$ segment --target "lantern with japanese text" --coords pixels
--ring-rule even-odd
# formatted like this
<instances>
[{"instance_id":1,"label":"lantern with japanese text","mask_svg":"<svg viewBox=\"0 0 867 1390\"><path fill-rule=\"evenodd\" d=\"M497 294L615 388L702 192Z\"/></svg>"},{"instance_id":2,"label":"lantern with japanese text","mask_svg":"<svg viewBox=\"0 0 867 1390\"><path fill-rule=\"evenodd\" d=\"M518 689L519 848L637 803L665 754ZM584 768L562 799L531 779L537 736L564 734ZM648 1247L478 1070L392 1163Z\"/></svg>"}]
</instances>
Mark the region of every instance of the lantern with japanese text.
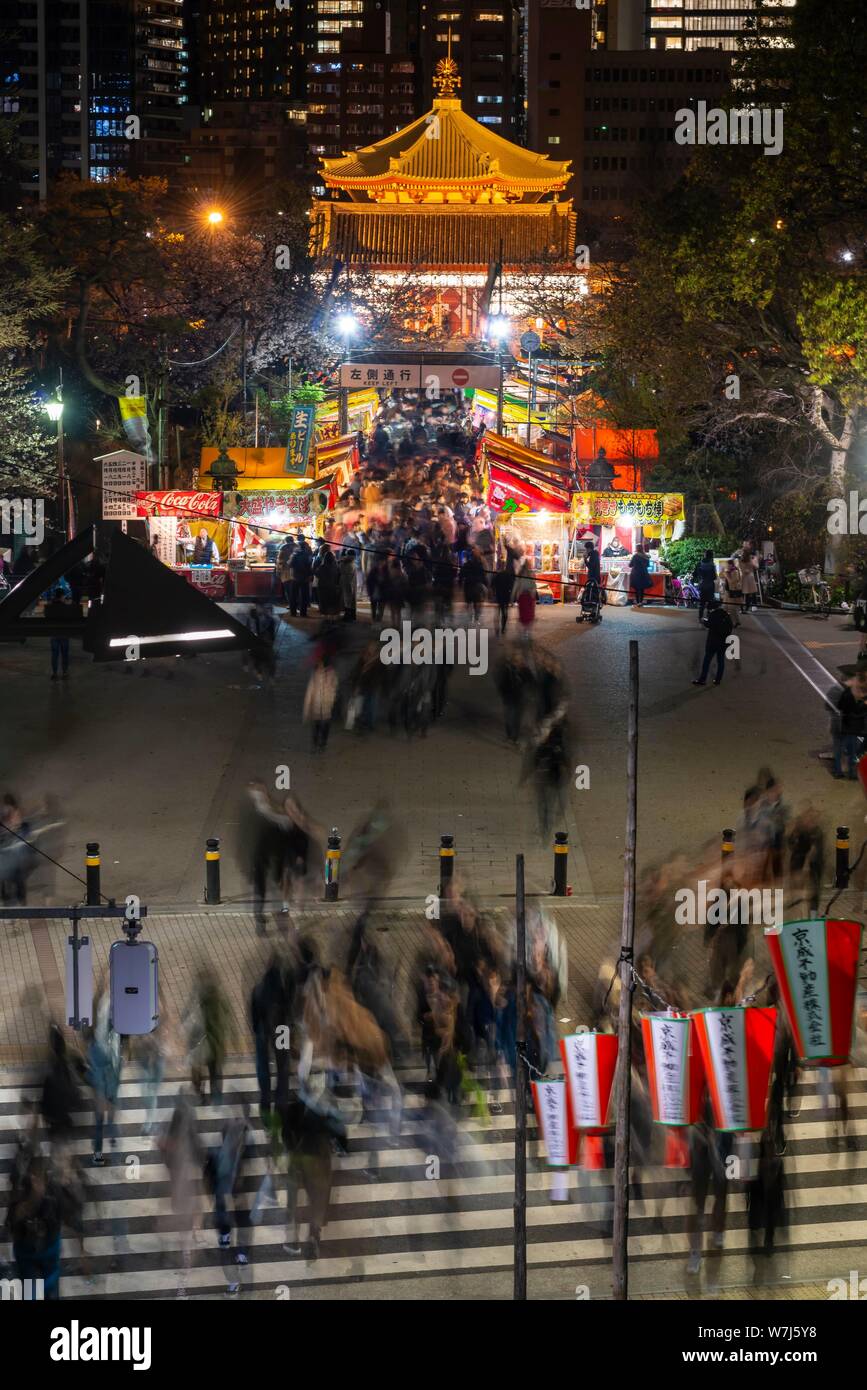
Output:
<instances>
[{"instance_id":1,"label":"lantern with japanese text","mask_svg":"<svg viewBox=\"0 0 867 1390\"><path fill-rule=\"evenodd\" d=\"M617 1058L618 1040L615 1034L587 1031L568 1036L559 1042L566 1076L570 1128L581 1132L584 1166L590 1168L604 1167L601 1137L609 1131L608 1115Z\"/></svg>"},{"instance_id":2,"label":"lantern with japanese text","mask_svg":"<svg viewBox=\"0 0 867 1390\"><path fill-rule=\"evenodd\" d=\"M546 1154L546 1162L549 1167L566 1167L575 1163L577 1155L577 1135L569 1123L568 1106L565 1083L561 1080L541 1080L532 1084L535 1110Z\"/></svg>"},{"instance_id":3,"label":"lantern with japanese text","mask_svg":"<svg viewBox=\"0 0 867 1390\"><path fill-rule=\"evenodd\" d=\"M730 1007L712 1007L696 1011L692 1014L710 1094L715 1128L721 1131L738 1131L761 1130L765 1127L770 1076L775 1042L777 1012L775 1008L734 1006Z\"/></svg>"},{"instance_id":4,"label":"lantern with japanese text","mask_svg":"<svg viewBox=\"0 0 867 1390\"><path fill-rule=\"evenodd\" d=\"M852 1041L862 930L861 923L848 920L816 919L788 923L766 930L765 935L799 1061L803 1063L826 1066L844 1065L849 1059Z\"/></svg>"},{"instance_id":5,"label":"lantern with japanese text","mask_svg":"<svg viewBox=\"0 0 867 1390\"><path fill-rule=\"evenodd\" d=\"M700 1118L706 1082L701 1055L694 1024L688 1014L670 1010L664 1013L642 1015L642 1033L647 1066L649 1091L654 1122L667 1127L665 1165L671 1167L684 1167L688 1165L688 1148L682 1136L674 1130L696 1123Z\"/></svg>"}]
</instances>

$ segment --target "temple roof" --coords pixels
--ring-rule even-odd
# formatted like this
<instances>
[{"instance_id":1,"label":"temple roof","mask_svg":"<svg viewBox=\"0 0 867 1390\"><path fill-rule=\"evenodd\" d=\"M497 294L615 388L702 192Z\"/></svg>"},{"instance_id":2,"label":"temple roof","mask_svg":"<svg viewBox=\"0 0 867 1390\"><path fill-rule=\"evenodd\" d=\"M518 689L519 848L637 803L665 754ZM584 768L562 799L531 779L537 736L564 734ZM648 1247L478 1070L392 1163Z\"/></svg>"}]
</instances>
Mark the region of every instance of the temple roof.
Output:
<instances>
[{"instance_id":1,"label":"temple roof","mask_svg":"<svg viewBox=\"0 0 867 1390\"><path fill-rule=\"evenodd\" d=\"M570 161L555 161L511 143L462 111L458 98L436 98L431 111L408 126L378 142L338 158L322 159L325 185L355 194L360 192L377 201L387 196L422 196L433 189L444 194L531 197L562 190L568 181Z\"/></svg>"},{"instance_id":2,"label":"temple roof","mask_svg":"<svg viewBox=\"0 0 867 1390\"><path fill-rule=\"evenodd\" d=\"M382 268L447 267L484 270L499 260L505 267L537 263L573 264L576 219L570 202L508 205L404 204L368 204L320 201L314 204L311 228L314 255L336 258L348 264Z\"/></svg>"}]
</instances>

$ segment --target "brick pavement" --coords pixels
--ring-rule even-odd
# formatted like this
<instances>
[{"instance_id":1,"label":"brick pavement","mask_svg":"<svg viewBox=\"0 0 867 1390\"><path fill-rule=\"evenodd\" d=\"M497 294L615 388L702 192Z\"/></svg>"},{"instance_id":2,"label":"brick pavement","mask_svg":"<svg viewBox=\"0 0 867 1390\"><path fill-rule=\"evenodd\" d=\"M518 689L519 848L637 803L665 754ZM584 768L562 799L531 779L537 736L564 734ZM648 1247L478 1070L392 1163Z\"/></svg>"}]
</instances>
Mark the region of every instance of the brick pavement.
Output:
<instances>
[{"instance_id":1,"label":"brick pavement","mask_svg":"<svg viewBox=\"0 0 867 1390\"><path fill-rule=\"evenodd\" d=\"M283 939L277 929L283 919L272 914L267 938L257 937L252 913L225 908L199 909L167 913L156 910L144 922L143 936L156 942L160 958L160 992L163 1018L170 1028L183 1018L198 971L207 966L215 968L230 998L235 1025L232 1052L248 1056L252 1047L246 1019L248 994L273 948ZM62 1016L67 924L61 919L41 923L9 922L0 928L0 1063L16 1064L40 1056L49 1016ZM558 1013L563 1033L591 1019L591 1004L599 979L610 981L619 949L621 903L612 897L596 902L529 897L528 915L541 907L555 918L566 942L569 956L569 992ZM407 1011L413 963L423 943L426 926L423 904L385 903L373 912L370 921L387 965L395 980L395 994ZM313 935L325 960L342 965L359 904L346 900L333 905L314 904L292 915L293 929ZM683 932L674 956L676 973L700 991L706 974L706 957L700 928ZM116 921L89 923L94 945L94 987L104 982L110 943L121 935ZM510 930L514 909L500 900L481 900L482 907L501 931ZM834 906L835 914L863 915L863 894L845 893ZM761 933L754 933L755 979L760 984L770 966Z\"/></svg>"}]
</instances>

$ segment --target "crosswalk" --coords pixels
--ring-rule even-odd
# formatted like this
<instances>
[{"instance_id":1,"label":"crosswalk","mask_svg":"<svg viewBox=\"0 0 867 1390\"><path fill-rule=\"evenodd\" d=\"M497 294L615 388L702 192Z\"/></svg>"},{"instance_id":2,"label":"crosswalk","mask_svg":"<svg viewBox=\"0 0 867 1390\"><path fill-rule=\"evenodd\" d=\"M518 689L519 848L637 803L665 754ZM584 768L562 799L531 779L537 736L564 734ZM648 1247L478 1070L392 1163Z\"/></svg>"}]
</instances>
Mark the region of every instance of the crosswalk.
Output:
<instances>
[{"instance_id":1,"label":"crosswalk","mask_svg":"<svg viewBox=\"0 0 867 1390\"><path fill-rule=\"evenodd\" d=\"M390 1137L389 1111L374 1112L377 1123L351 1123L359 1104L347 1096L344 1102L350 1122L347 1156L336 1157L330 1214L316 1262L286 1252L284 1196L278 1179L275 1204L259 1204L255 1225L249 1218L268 1165L266 1137L256 1124L234 1201L236 1228L230 1253L218 1248L211 1201L202 1191L203 1222L185 1275L182 1237L172 1214L167 1171L158 1148L159 1129L169 1118L181 1081L165 1080L153 1130L143 1133L148 1115L136 1080L123 1081L118 1107L116 1148L106 1147L104 1168L85 1168L89 1194L83 1238L90 1265L88 1278L81 1272L78 1242L64 1238L60 1297L75 1300L173 1297L182 1284L191 1296L222 1297L230 1282L257 1296L289 1297L301 1287L313 1287L320 1298L337 1297L346 1282L417 1279L426 1276L509 1271L512 1259L514 1117L511 1093L492 1087L487 1094L503 1108L484 1121L467 1112L458 1124L459 1146L452 1163L434 1161L425 1118L424 1077L419 1069L406 1068L399 1074L405 1097L399 1137ZM805 1253L867 1241L867 1106L864 1102L867 1068L857 1068L850 1097L849 1145L836 1141L814 1076L806 1073L800 1088L800 1114L787 1125L786 1181L789 1224L780 1245ZM531 1269L568 1267L571 1278L610 1262L610 1173L571 1172L567 1201L552 1201L552 1186L531 1113L528 1149L528 1263ZM630 1205L630 1265L684 1263L688 1252L687 1219L691 1205L683 1172L654 1165L641 1171L641 1194ZM26 1106L39 1096L35 1073L0 1085L0 1208L4 1208L17 1135L27 1122ZM224 1104L198 1106L199 1135L205 1147L217 1144L222 1124L246 1102L255 1116L258 1094L252 1069L239 1062L226 1077ZM749 1244L743 1184L731 1183L724 1258L746 1254ZM71 1147L86 1166L91 1152L91 1115L80 1113ZM303 1195L299 1207L302 1238L307 1231ZM247 1264L233 1263L238 1250L246 1254Z\"/></svg>"}]
</instances>

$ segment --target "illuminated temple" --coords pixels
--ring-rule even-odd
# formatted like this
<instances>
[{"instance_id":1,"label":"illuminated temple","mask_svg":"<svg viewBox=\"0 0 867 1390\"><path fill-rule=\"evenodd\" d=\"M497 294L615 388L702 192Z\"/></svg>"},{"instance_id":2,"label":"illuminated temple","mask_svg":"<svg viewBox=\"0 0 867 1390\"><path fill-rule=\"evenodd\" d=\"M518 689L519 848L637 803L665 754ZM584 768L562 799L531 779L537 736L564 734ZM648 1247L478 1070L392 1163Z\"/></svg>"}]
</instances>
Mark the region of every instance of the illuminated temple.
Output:
<instances>
[{"instance_id":1,"label":"illuminated temple","mask_svg":"<svg viewBox=\"0 0 867 1390\"><path fill-rule=\"evenodd\" d=\"M492 267L499 263L503 272L504 313L516 307L505 300L521 289L518 282L528 275L574 275L575 216L571 201L558 198L569 180L569 161L555 161L509 142L466 114L456 93L461 83L453 59L441 59L435 81L439 95L428 113L394 135L351 153L322 161L322 179L332 199L315 201L310 220L315 256L388 277L412 275L413 284L430 289L430 299L441 306L441 319L453 336L474 336L487 309L484 299Z\"/></svg>"}]
</instances>

